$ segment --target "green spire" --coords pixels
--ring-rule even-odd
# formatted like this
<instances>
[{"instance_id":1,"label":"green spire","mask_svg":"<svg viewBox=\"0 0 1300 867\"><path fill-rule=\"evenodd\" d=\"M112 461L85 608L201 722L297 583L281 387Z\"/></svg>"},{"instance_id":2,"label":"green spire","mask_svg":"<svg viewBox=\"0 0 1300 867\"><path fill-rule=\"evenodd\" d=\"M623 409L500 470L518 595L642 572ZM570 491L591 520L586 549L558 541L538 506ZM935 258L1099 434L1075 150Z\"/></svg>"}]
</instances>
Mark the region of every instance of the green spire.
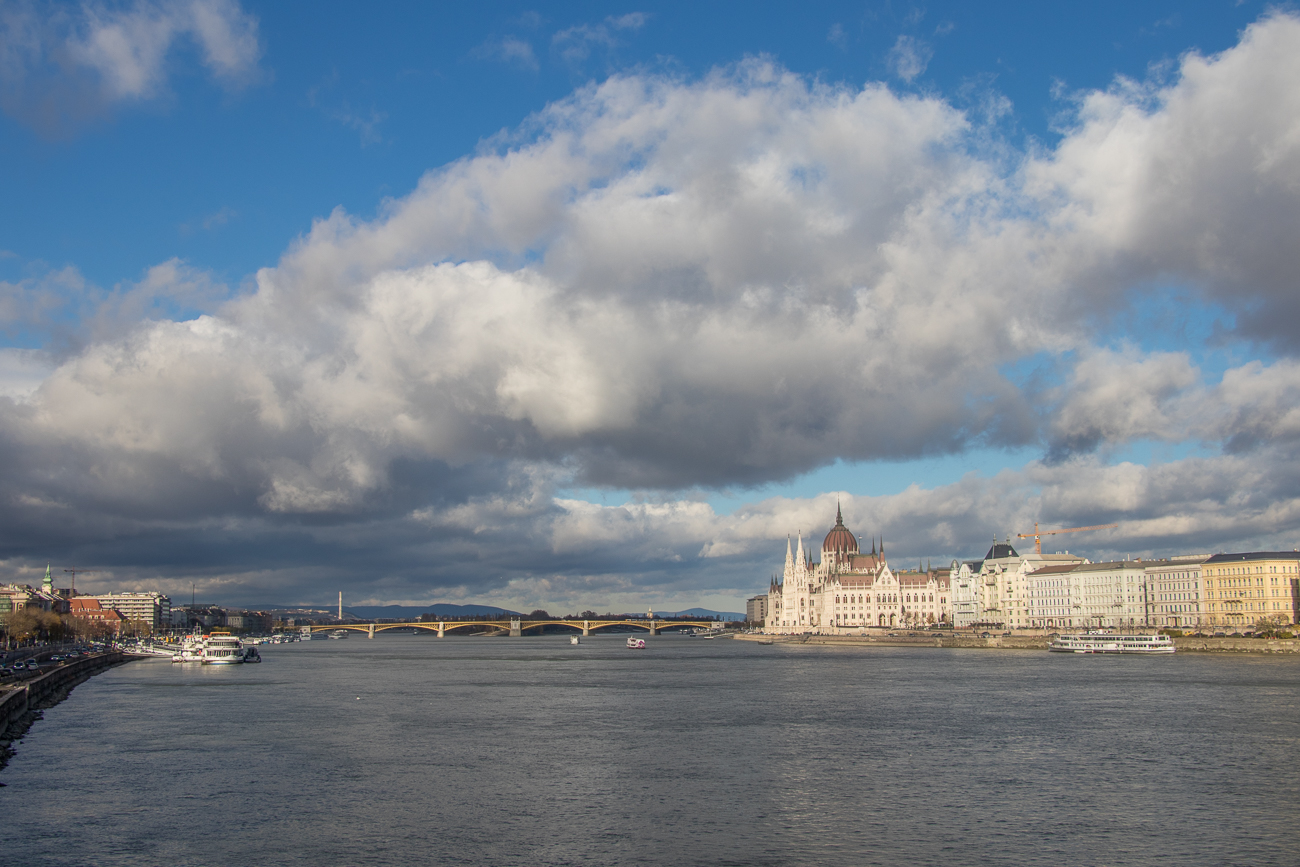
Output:
<instances>
[{"instance_id":1,"label":"green spire","mask_svg":"<svg viewBox=\"0 0 1300 867\"><path fill-rule=\"evenodd\" d=\"M52 591L53 583L50 565L47 561L47 568L43 582L43 589L47 591Z\"/></svg>"}]
</instances>

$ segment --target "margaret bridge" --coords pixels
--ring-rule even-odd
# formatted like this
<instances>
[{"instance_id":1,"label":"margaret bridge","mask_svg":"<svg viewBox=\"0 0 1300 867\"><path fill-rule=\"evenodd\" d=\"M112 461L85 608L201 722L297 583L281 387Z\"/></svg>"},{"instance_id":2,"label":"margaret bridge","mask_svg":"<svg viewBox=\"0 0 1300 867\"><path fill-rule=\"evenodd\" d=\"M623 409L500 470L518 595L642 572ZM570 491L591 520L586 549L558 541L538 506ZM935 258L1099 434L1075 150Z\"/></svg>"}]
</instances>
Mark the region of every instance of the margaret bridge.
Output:
<instances>
[{"instance_id":1,"label":"margaret bridge","mask_svg":"<svg viewBox=\"0 0 1300 867\"><path fill-rule=\"evenodd\" d=\"M414 629L435 632L440 638L455 630L475 627L488 630L495 634L519 637L531 630L536 630L533 634L541 634L547 626L566 627L587 636L599 630L631 628L645 630L652 636L664 631L687 628L711 629L722 625L713 621L696 621L637 619L611 620L532 620L512 619L508 621L494 620L466 621L341 623L301 627L314 633L341 630L365 633L371 638L381 631Z\"/></svg>"}]
</instances>

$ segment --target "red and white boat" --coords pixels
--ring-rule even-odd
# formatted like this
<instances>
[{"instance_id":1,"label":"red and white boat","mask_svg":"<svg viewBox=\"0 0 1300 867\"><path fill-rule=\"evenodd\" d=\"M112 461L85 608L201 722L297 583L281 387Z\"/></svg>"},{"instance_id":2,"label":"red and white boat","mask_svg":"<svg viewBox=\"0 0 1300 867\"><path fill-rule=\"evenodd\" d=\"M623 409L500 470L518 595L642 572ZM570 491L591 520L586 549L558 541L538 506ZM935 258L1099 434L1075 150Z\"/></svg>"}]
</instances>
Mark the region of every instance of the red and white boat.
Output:
<instances>
[{"instance_id":1,"label":"red and white boat","mask_svg":"<svg viewBox=\"0 0 1300 867\"><path fill-rule=\"evenodd\" d=\"M647 645L645 640L641 638L630 637L627 639L626 646L630 649L645 649Z\"/></svg>"}]
</instances>

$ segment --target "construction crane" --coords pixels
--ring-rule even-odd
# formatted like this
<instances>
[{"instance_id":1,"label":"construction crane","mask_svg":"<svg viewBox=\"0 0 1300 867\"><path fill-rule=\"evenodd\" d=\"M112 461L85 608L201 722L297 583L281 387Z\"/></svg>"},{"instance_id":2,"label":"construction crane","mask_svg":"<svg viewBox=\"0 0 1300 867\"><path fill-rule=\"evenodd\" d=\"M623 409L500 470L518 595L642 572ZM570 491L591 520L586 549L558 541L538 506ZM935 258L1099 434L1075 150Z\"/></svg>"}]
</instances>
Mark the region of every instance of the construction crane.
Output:
<instances>
[{"instance_id":1,"label":"construction crane","mask_svg":"<svg viewBox=\"0 0 1300 867\"><path fill-rule=\"evenodd\" d=\"M73 597L75 594L75 576L78 572L85 573L93 573L98 572L101 570L72 568L62 570L66 573L72 573L71 588Z\"/></svg>"},{"instance_id":2,"label":"construction crane","mask_svg":"<svg viewBox=\"0 0 1300 867\"><path fill-rule=\"evenodd\" d=\"M1110 524L1061 529L1050 531L1040 531L1036 520L1034 532L1029 534L1017 534L1017 538L1034 538L1035 542L1035 550L1036 554L1041 555L1041 536L1113 528L1117 528L1118 524L1114 523Z\"/></svg>"}]
</instances>

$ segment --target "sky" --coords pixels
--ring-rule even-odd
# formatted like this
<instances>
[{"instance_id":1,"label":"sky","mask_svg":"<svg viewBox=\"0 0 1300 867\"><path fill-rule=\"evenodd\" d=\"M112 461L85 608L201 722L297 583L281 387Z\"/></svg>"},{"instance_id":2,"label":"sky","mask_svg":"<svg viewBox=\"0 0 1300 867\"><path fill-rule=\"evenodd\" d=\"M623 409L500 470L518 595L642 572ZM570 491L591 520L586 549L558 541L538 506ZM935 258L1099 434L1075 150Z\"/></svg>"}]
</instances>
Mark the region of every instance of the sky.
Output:
<instances>
[{"instance_id":1,"label":"sky","mask_svg":"<svg viewBox=\"0 0 1300 867\"><path fill-rule=\"evenodd\" d=\"M78 590L151 589L231 605L406 604L483 602L526 611L738 609L780 569L789 535L818 548L836 513L863 539L883 538L896 569L980 557L993 540L1033 529L1118 524L1044 543L1094 559L1300 547L1300 244L1300 10L1264 3L944 3L362 4L180 0L69 3L3 0L0 20L0 579L35 583L46 567L83 569Z\"/></svg>"}]
</instances>

